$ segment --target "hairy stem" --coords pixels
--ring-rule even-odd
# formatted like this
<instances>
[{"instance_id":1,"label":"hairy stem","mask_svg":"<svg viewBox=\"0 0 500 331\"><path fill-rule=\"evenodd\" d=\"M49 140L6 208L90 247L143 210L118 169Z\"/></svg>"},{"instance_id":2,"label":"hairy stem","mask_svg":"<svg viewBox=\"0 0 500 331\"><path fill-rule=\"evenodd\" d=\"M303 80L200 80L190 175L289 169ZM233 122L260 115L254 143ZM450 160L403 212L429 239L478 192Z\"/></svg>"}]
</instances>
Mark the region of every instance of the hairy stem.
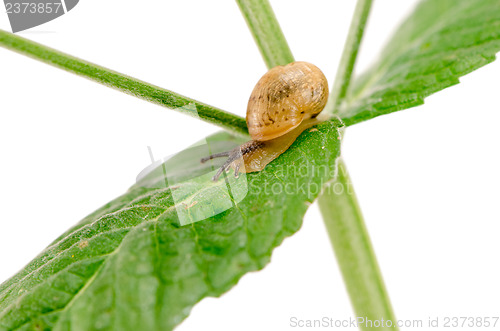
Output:
<instances>
[{"instance_id":1,"label":"hairy stem","mask_svg":"<svg viewBox=\"0 0 500 331\"><path fill-rule=\"evenodd\" d=\"M259 49L266 64L269 69L279 65L285 65L294 61L292 53L271 7L267 0L236 0Z\"/></svg>"},{"instance_id":2,"label":"hairy stem","mask_svg":"<svg viewBox=\"0 0 500 331\"><path fill-rule=\"evenodd\" d=\"M352 305L357 317L380 321L390 319L392 327L387 327L382 329L397 329L396 322L372 246L352 185L347 169L342 159L338 160L338 174L335 180L324 187L324 191L319 197L318 201L329 236L337 258ZM345 97L349 88L352 75L367 19L371 8L372 0L358 0L345 45L330 98L324 112L334 114ZM366 324L359 324L361 330L381 330ZM343 189L335 191L339 188Z\"/></svg>"},{"instance_id":3,"label":"hairy stem","mask_svg":"<svg viewBox=\"0 0 500 331\"><path fill-rule=\"evenodd\" d=\"M248 133L245 119L219 109L159 87L97 65L58 51L2 30L0 30L0 46L81 76L131 95L158 105L173 109L214 124L234 133L246 135Z\"/></svg>"},{"instance_id":4,"label":"hairy stem","mask_svg":"<svg viewBox=\"0 0 500 331\"><path fill-rule=\"evenodd\" d=\"M355 196L353 192L336 195L329 194L328 185L320 197L319 202L330 237L355 311L358 316L378 317L395 321L389 301L370 242ZM266 0L237 0L241 10L255 39L268 68L289 63L294 61L293 57L270 6ZM370 7L372 1L360 0L357 5L343 57L334 86L343 85L346 90L341 94L341 98L345 97L352 73ZM345 166L339 159L339 175L333 185L338 183L346 187L350 182ZM270 26L275 29L276 33L269 33ZM349 245L354 238L353 245Z\"/></svg>"},{"instance_id":5,"label":"hairy stem","mask_svg":"<svg viewBox=\"0 0 500 331\"><path fill-rule=\"evenodd\" d=\"M370 240L345 164L339 158L338 167L338 173L336 180L326 185L318 199L321 212L333 247L339 264L340 268L356 317L374 321L390 321L391 327L372 327L368 324L360 323L359 327L363 330L396 330L396 321Z\"/></svg>"},{"instance_id":6,"label":"hairy stem","mask_svg":"<svg viewBox=\"0 0 500 331\"><path fill-rule=\"evenodd\" d=\"M324 111L333 114L337 112L340 104L346 96L350 83L357 56L372 3L372 0L358 0L352 20L348 35L339 65L332 91L329 97L329 101Z\"/></svg>"}]
</instances>

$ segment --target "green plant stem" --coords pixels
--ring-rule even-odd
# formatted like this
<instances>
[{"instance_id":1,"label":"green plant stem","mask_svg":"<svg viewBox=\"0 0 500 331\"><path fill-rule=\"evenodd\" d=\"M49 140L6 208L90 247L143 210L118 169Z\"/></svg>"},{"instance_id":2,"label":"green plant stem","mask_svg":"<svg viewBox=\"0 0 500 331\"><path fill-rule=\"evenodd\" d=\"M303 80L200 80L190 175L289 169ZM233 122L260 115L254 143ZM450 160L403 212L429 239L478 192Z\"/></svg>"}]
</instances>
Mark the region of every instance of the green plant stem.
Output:
<instances>
[{"instance_id":1,"label":"green plant stem","mask_svg":"<svg viewBox=\"0 0 500 331\"><path fill-rule=\"evenodd\" d=\"M347 191L339 195L332 195L330 191L326 189L319 199L319 203L349 294L357 316L372 317L372 320L389 319L395 323L394 315L386 292L362 217L353 191ZM255 39L268 68L289 63L294 61L293 57L270 6L266 0L237 0L241 10ZM346 95L361 40L371 4L371 0L360 0L357 5L341 62L334 86L342 88L341 94L331 92L339 102ZM345 187L351 187L351 183L344 163L339 159L339 175L331 185L335 186L339 184ZM270 27L279 32L275 34L269 32ZM369 328L361 328L369 331Z\"/></svg>"},{"instance_id":2,"label":"green plant stem","mask_svg":"<svg viewBox=\"0 0 500 331\"><path fill-rule=\"evenodd\" d=\"M294 62L294 58L269 2L266 0L236 0L259 49L266 64L269 69L279 65L285 65L291 62Z\"/></svg>"},{"instance_id":3,"label":"green plant stem","mask_svg":"<svg viewBox=\"0 0 500 331\"><path fill-rule=\"evenodd\" d=\"M345 97L347 93L361 42L366 24L371 8L372 0L358 0L351 23L347 39L344 47L343 52L336 76L332 91L329 97L329 102L323 111L331 114L338 112L338 107Z\"/></svg>"},{"instance_id":4,"label":"green plant stem","mask_svg":"<svg viewBox=\"0 0 500 331\"><path fill-rule=\"evenodd\" d=\"M374 321L391 321L392 327L372 327L360 323L359 327L363 330L395 330L396 321L369 237L346 167L342 159L338 159L338 174L335 180L324 186L323 191L318 200L320 208L348 292L357 318Z\"/></svg>"},{"instance_id":5,"label":"green plant stem","mask_svg":"<svg viewBox=\"0 0 500 331\"><path fill-rule=\"evenodd\" d=\"M378 321L385 320L390 320L393 327L381 328L374 328L366 324L359 325L362 330L397 329L396 322L389 299L370 240L352 185L346 166L341 158L338 162L338 174L335 180L325 186L318 199L319 206L347 288L356 316ZM358 0L333 87L327 106L324 111L334 114L345 97L348 91L358 52L372 3L372 0Z\"/></svg>"},{"instance_id":6,"label":"green plant stem","mask_svg":"<svg viewBox=\"0 0 500 331\"><path fill-rule=\"evenodd\" d=\"M248 134L246 123L245 119L235 115L178 94L173 92L125 75L77 58L2 30L0 30L0 46L62 69L73 73L155 104L176 110L219 126L233 133L244 135Z\"/></svg>"}]
</instances>

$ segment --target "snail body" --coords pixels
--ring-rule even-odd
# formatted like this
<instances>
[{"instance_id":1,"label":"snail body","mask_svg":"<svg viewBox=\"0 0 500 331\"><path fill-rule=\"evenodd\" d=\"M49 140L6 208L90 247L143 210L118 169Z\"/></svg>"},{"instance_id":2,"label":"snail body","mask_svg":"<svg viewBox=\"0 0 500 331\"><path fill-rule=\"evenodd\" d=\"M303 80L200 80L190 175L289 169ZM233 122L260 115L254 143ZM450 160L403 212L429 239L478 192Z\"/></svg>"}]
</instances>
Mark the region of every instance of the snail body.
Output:
<instances>
[{"instance_id":1,"label":"snail body","mask_svg":"<svg viewBox=\"0 0 500 331\"><path fill-rule=\"evenodd\" d=\"M235 170L235 177L240 172L253 172L262 170L269 163L287 150L299 135L306 129L318 123L317 115L323 110L328 99L328 84L326 78L319 68L312 64L305 62L294 62L287 65L274 67L261 77L256 85L249 99L246 118L248 128L252 140L228 152L211 155L201 160L203 162L218 157L229 157L213 178L215 182L223 172L231 167Z\"/></svg>"}]
</instances>

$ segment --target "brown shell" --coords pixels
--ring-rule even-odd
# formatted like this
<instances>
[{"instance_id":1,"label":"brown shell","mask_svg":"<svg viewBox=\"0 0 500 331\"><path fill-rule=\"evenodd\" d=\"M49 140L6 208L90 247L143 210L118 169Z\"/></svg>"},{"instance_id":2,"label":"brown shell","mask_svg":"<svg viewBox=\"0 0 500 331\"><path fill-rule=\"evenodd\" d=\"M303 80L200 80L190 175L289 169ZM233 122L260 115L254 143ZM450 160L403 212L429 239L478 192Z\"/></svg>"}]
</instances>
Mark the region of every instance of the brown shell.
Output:
<instances>
[{"instance_id":1,"label":"brown shell","mask_svg":"<svg viewBox=\"0 0 500 331\"><path fill-rule=\"evenodd\" d=\"M328 84L326 78L319 68L312 64L305 62L294 62L287 65L274 67L265 74L256 85L249 100L246 119L250 135L253 140L266 141L279 137L299 126L303 120L314 117L322 111L328 99Z\"/></svg>"}]
</instances>

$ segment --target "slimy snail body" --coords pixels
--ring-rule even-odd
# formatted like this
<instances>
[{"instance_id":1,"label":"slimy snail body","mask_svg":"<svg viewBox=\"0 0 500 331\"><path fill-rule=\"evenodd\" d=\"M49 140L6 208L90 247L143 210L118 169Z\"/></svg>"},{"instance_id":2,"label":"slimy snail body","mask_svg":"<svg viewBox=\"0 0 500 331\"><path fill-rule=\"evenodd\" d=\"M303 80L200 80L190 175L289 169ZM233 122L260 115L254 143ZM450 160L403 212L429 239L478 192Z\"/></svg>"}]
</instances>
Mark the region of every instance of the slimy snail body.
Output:
<instances>
[{"instance_id":1,"label":"slimy snail body","mask_svg":"<svg viewBox=\"0 0 500 331\"><path fill-rule=\"evenodd\" d=\"M233 168L237 177L240 172L253 172L262 170L265 166L287 150L299 135L308 128L320 122L316 117L324 108L328 99L328 84L326 78L319 68L312 64L305 62L294 62L287 65L274 67L265 74L257 83L249 99L246 118L248 129L252 140L230 151L211 155L201 160L203 162L219 157L229 157L219 169L213 178L214 182L219 178L223 171Z\"/></svg>"}]
</instances>

